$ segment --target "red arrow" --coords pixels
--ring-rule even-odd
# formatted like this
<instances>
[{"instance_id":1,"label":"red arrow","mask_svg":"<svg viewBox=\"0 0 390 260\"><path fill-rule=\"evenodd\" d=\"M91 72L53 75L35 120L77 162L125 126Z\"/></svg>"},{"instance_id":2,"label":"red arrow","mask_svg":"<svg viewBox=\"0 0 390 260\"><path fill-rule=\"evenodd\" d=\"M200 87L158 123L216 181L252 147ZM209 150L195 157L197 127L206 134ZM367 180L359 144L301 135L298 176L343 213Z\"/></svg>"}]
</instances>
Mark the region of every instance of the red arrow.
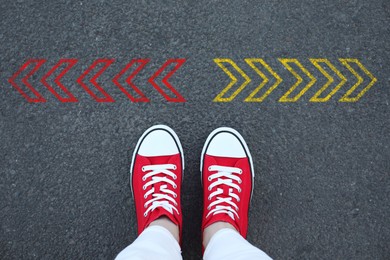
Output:
<instances>
[{"instance_id":1,"label":"red arrow","mask_svg":"<svg viewBox=\"0 0 390 260\"><path fill-rule=\"evenodd\" d=\"M61 59L46 75L45 74L41 80L41 81L49 90L56 98L62 102L76 102L78 101L73 95L60 81L61 78L79 61L76 59ZM64 63L68 63L67 67L63 69L61 73L54 79L54 81L61 90L66 93L67 97L62 97L52 86L48 84L47 79Z\"/></svg>"},{"instance_id":2,"label":"red arrow","mask_svg":"<svg viewBox=\"0 0 390 260\"><path fill-rule=\"evenodd\" d=\"M159 93L164 96L167 101L172 102L186 102L186 101L183 96L181 96L177 90L168 82L168 79L183 65L186 60L184 59L168 59L162 66L152 77L148 80ZM170 65L172 63L176 63L175 67L162 79L162 81L165 85L171 92L175 94L175 97L170 97L155 81L156 78L164 71L166 67Z\"/></svg>"},{"instance_id":3,"label":"red arrow","mask_svg":"<svg viewBox=\"0 0 390 260\"><path fill-rule=\"evenodd\" d=\"M47 61L44 59L31 59L27 61L26 61L14 75L8 80L11 85L19 91L19 92L28 102L33 103L42 102L46 102L46 100L28 81L28 79ZM35 67L24 77L23 76L22 81L27 87L35 96L36 97L31 97L24 91L23 91L21 87L17 85L15 81L18 76L32 63L35 63Z\"/></svg>"},{"instance_id":4,"label":"red arrow","mask_svg":"<svg viewBox=\"0 0 390 260\"><path fill-rule=\"evenodd\" d=\"M116 60L112 59L97 59L77 80L77 81L97 102L115 102L115 101L96 81L101 75L101 74ZM92 84L104 97L105 98L98 97L83 81L83 80L96 66L100 64L100 63L104 63L104 66L89 80Z\"/></svg>"},{"instance_id":5,"label":"red arrow","mask_svg":"<svg viewBox=\"0 0 390 260\"><path fill-rule=\"evenodd\" d=\"M149 59L134 59L126 65L126 67L115 76L112 81L132 102L148 102L150 101L145 95L132 81L134 77L138 74L149 61ZM135 63L140 63L136 69L130 74L126 80L126 82L140 97L136 98L128 92L124 86L119 83L118 79L124 75Z\"/></svg>"}]
</instances>

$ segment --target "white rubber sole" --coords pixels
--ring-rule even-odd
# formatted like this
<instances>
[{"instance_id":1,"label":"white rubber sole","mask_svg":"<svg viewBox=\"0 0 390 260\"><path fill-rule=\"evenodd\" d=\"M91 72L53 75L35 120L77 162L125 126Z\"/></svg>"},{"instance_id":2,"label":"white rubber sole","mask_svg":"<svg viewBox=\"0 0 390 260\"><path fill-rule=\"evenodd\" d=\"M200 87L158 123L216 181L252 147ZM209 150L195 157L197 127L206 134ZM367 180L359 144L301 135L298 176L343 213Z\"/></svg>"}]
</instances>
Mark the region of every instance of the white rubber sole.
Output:
<instances>
[{"instance_id":1,"label":"white rubber sole","mask_svg":"<svg viewBox=\"0 0 390 260\"><path fill-rule=\"evenodd\" d=\"M202 187L203 185L203 180L202 182L203 176L203 159L206 152L207 147L214 137L220 133L226 132L229 133L233 134L234 136L238 138L238 139L242 145L249 160L250 165L251 169L252 179L252 183L251 198L252 198L254 186L254 177L255 177L253 160L248 147L244 139L239 132L232 128L228 127L219 127L211 132L207 138L203 147L201 155L200 170Z\"/></svg>"},{"instance_id":2,"label":"white rubber sole","mask_svg":"<svg viewBox=\"0 0 390 260\"><path fill-rule=\"evenodd\" d=\"M168 132L173 138L178 147L180 154L181 154L182 166L183 173L182 174L182 181L184 178L184 171L185 167L184 160L184 155L182 146L180 141L177 135L174 131L174 130L169 127L165 125L154 125L146 130L139 139L133 153L130 169L130 186L132 195L134 198L132 183L133 168L136 156L140 146L142 142L147 135L153 131L160 130L162 130Z\"/></svg>"}]
</instances>

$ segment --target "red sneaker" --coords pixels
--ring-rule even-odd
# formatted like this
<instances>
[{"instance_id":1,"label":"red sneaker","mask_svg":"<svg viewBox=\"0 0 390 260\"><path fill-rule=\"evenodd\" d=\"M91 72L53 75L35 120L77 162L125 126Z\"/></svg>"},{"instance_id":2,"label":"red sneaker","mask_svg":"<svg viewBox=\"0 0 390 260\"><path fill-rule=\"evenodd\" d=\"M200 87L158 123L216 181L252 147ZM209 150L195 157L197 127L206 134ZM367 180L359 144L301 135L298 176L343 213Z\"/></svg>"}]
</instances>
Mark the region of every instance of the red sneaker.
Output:
<instances>
[{"instance_id":1,"label":"red sneaker","mask_svg":"<svg viewBox=\"0 0 390 260\"><path fill-rule=\"evenodd\" d=\"M254 172L252 159L248 148L242 136L236 130L226 127L222 127L213 131L208 137L204 145L202 153L200 170L202 175L202 182L204 189L203 195L204 203L202 223L202 230L213 223L221 221L231 223L245 239L247 234L249 205L253 190L253 184Z\"/></svg>"},{"instance_id":2,"label":"red sneaker","mask_svg":"<svg viewBox=\"0 0 390 260\"><path fill-rule=\"evenodd\" d=\"M184 169L184 157L182 147L178 137L172 129L164 125L155 125L145 131L139 140L134 151L130 171L130 184L135 203L138 227L138 234L141 234L146 227L153 221L162 216L166 216L179 227L181 238L182 223L181 200L181 188L182 176Z\"/></svg>"}]
</instances>

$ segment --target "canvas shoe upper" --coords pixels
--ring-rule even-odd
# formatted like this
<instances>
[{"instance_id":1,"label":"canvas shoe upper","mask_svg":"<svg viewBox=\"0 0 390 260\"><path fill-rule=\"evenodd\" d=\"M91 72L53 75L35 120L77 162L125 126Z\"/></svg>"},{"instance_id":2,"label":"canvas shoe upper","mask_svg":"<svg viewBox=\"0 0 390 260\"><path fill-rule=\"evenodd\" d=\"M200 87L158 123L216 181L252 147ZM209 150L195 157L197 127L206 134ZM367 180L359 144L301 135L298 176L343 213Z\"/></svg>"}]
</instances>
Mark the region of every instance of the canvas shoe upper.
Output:
<instances>
[{"instance_id":1,"label":"canvas shoe upper","mask_svg":"<svg viewBox=\"0 0 390 260\"><path fill-rule=\"evenodd\" d=\"M134 151L130 171L130 182L136 209L138 228L138 235L153 221L162 216L164 216L168 218L179 227L181 238L182 223L181 200L181 188L182 176L184 169L184 157L181 144L175 132L167 126L163 125L155 125L145 131L139 140Z\"/></svg>"},{"instance_id":2,"label":"canvas shoe upper","mask_svg":"<svg viewBox=\"0 0 390 260\"><path fill-rule=\"evenodd\" d=\"M202 177L204 206L203 211L202 226L202 230L214 223L220 221L229 223L234 226L244 238L247 234L249 205L253 189L253 184L254 172L252 159L248 148L242 136L234 129L225 127L221 127L213 131L207 139L204 145L201 158L201 171Z\"/></svg>"}]
</instances>

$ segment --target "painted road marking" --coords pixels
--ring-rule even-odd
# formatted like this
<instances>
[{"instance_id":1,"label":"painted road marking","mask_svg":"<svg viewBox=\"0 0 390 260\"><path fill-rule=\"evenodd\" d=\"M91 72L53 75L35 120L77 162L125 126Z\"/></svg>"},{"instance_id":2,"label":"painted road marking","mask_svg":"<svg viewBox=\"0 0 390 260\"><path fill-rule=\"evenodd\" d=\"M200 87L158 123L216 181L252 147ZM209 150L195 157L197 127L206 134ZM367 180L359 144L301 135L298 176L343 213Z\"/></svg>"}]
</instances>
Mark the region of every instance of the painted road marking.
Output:
<instances>
[{"instance_id":1,"label":"painted road marking","mask_svg":"<svg viewBox=\"0 0 390 260\"><path fill-rule=\"evenodd\" d=\"M280 58L279 60L283 67L287 69L296 79L296 82L279 98L279 102L297 102L308 90L314 86L317 80L315 76L297 59L291 58ZM309 58L310 62L324 75L327 81L310 99L310 102L327 102L348 82L347 77L340 72L328 59L322 58ZM251 81L248 75L233 60L226 58L215 58L214 62L228 75L231 80L227 86L214 98L213 102L232 102L240 93ZM245 61L263 80L259 86L243 101L247 102L263 102L280 84L283 80L263 59L257 58L246 58ZM347 58L349 59L339 59L342 65L346 67L357 80L355 84L347 91L339 101L342 102L357 102L377 81L373 74L366 69L358 59ZM259 97L254 97L269 81L268 77L254 64L261 64L277 81ZM232 95L228 97L224 97L227 91L234 89L238 80L233 74L224 64L228 64L246 80L236 89ZM352 96L359 86L363 85L364 79L351 65L352 64L359 68L371 79L367 86L362 89L359 93ZM334 88L329 91L328 90L335 81L332 75L327 72L323 65L325 65L341 80ZM320 96L327 91L330 92L324 97ZM295 96L291 96L293 92L298 92ZM302 73L296 72L297 67Z\"/></svg>"},{"instance_id":2,"label":"painted road marking","mask_svg":"<svg viewBox=\"0 0 390 260\"><path fill-rule=\"evenodd\" d=\"M344 85L347 80L341 73L341 72L334 67L327 59L310 59L310 60L313 64L328 80L319 91L315 93L315 95L309 100L312 102L325 102L329 101L332 96ZM321 63L325 63L340 79L341 80L339 84L326 96L322 98L320 98L320 96L323 92L329 88L329 87L334 81L333 77L329 74L327 72L320 64Z\"/></svg>"},{"instance_id":3,"label":"painted road marking","mask_svg":"<svg viewBox=\"0 0 390 260\"><path fill-rule=\"evenodd\" d=\"M263 80L263 81L247 98L243 101L248 102L262 102L279 84L283 81L281 77L262 59L252 58L247 58L249 59L245 59L245 60L249 65ZM274 77L275 77L276 81L262 96L255 98L256 94L269 82L269 80L266 75L262 72L260 70L258 67L256 67L255 63L259 63L264 67L265 67L270 74Z\"/></svg>"},{"instance_id":4,"label":"painted road marking","mask_svg":"<svg viewBox=\"0 0 390 260\"><path fill-rule=\"evenodd\" d=\"M346 91L341 88L347 85L348 79L331 61L325 58L309 58L310 63L315 70L314 74L297 59L293 58L278 58L279 63L297 80L277 100L281 102L298 102L316 84L317 79L314 75L322 74L327 80L308 101L313 102L328 102L338 93L343 91L339 102L357 102L368 92L377 81L375 77L357 58L340 58L339 62L345 67L344 71L349 71L348 76L354 78L349 80L354 83ZM262 102L272 94L277 87L285 80L262 58L244 58L247 67L254 71L263 81L242 101L246 102ZM29 59L7 80L29 103L41 103L46 102L45 98L33 85L37 84L31 77L48 61L45 59ZM230 81L212 101L217 102L230 102L236 99L239 95L252 81L248 74L231 59L227 58L216 58L212 59L222 71L229 77ZM97 102L115 102L105 87L98 83L99 78L116 60L104 58L95 60L75 81ZM150 63L150 59L133 59L112 78L112 83L133 102L150 102L148 95L139 89L133 81L140 71L144 69ZM169 80L178 69L187 61L183 58L167 59L148 79L148 83L169 102L186 102L187 100L170 84ZM60 59L39 81L62 103L79 101L71 91L61 83L61 79L78 63L78 59ZM58 75L51 81L53 74ZM364 86L367 81L367 76L371 80ZM244 79L239 80L237 74ZM162 77L162 81L157 80Z\"/></svg>"},{"instance_id":5,"label":"painted road marking","mask_svg":"<svg viewBox=\"0 0 390 260\"><path fill-rule=\"evenodd\" d=\"M377 80L360 62L360 61L356 59L352 59L348 58L349 59L339 59L342 64L347 67L347 69L351 71L351 72L358 80L346 93L340 100L342 102L355 102L359 100L375 83ZM349 63L353 63L357 64L360 69L367 75L368 75L371 80L369 84L358 94L354 97L350 97L350 96L363 82L363 78L353 69Z\"/></svg>"},{"instance_id":6,"label":"painted road marking","mask_svg":"<svg viewBox=\"0 0 390 260\"><path fill-rule=\"evenodd\" d=\"M116 61L112 59L101 58L94 61L75 81L97 102L115 102L115 100L111 97L103 86L97 82L98 78ZM47 101L29 81L29 80L42 66L47 61L44 59L29 59L8 80L11 85L30 103L40 103ZM180 57L180 59L168 59L147 81L169 102L186 102L185 98L171 85L168 81L173 75L187 60ZM41 82L60 102L78 102L78 100L60 81L78 61L77 59L62 59L55 65L42 77ZM147 102L151 101L146 96L132 81L133 79L144 67L149 61L149 59L134 59L123 68L111 81L133 102ZM126 82L140 97L135 97L118 81L136 62L138 65L135 70L127 77ZM55 85L48 82L51 75L58 70L64 64L68 64L54 80ZM167 74L161 79L162 85L155 82L160 75L167 71ZM60 88L67 97L63 96L55 90ZM25 74L22 78L20 83L18 83L18 78ZM172 69L166 69L173 65ZM92 85L93 87L87 86Z\"/></svg>"},{"instance_id":7,"label":"painted road marking","mask_svg":"<svg viewBox=\"0 0 390 260\"><path fill-rule=\"evenodd\" d=\"M296 102L302 96L303 96L310 87L313 86L316 81L316 78L305 68L303 66L297 59L287 59L283 58L278 60L297 78L297 82L278 100L281 102ZM290 63L294 63L300 70L302 70L307 77L310 78L310 82L294 97L289 97L290 94L303 82L303 78L290 66Z\"/></svg>"},{"instance_id":8,"label":"painted road marking","mask_svg":"<svg viewBox=\"0 0 390 260\"><path fill-rule=\"evenodd\" d=\"M247 85L248 85L251 80L244 72L244 71L239 68L236 63L229 59L214 59L214 62L231 78L231 82L214 98L214 102L229 102L233 100L245 87ZM237 82L237 78L232 74L224 64L224 63L228 63L246 80L229 96L231 97L223 97L235 84Z\"/></svg>"}]
</instances>

